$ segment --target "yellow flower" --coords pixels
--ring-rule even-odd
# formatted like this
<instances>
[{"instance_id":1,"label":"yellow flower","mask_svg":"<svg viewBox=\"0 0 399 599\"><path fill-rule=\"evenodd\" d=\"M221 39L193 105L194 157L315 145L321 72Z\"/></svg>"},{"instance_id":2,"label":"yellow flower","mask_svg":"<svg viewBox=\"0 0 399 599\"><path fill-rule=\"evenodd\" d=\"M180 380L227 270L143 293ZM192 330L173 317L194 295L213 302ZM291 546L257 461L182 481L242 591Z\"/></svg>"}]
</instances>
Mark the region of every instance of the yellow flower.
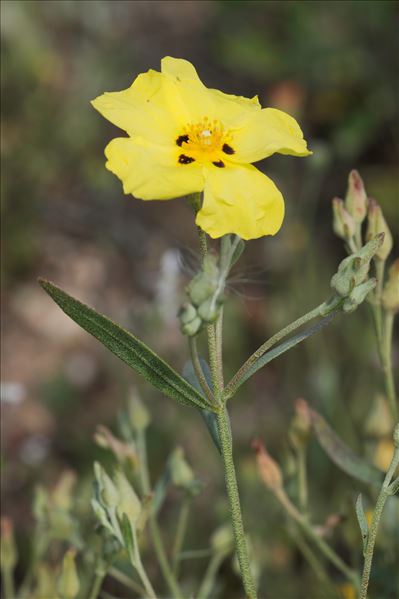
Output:
<instances>
[{"instance_id":1,"label":"yellow flower","mask_svg":"<svg viewBox=\"0 0 399 599\"><path fill-rule=\"evenodd\" d=\"M275 234L281 226L284 214L284 202L281 194L273 182L251 164L277 152L299 156L309 155L301 130L295 119L283 112L272 108L262 109L256 96L251 99L227 94L204 86L191 63L186 60L164 57L161 72L151 70L138 76L129 89L118 92L104 93L91 103L103 116L128 133L129 137L117 138L111 141L104 151L107 158L106 167L122 181L124 192L144 200L164 200L204 191L203 204L196 217L196 223L214 239L232 232L245 239Z\"/></svg>"}]
</instances>

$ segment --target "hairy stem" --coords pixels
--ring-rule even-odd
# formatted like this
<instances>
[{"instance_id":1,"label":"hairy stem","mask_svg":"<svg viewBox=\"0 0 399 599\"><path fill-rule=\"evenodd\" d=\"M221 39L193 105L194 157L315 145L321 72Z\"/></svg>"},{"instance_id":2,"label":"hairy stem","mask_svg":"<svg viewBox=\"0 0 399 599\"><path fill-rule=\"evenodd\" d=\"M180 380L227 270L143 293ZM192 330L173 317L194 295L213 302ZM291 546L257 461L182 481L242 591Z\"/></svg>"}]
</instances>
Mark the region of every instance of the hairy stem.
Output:
<instances>
[{"instance_id":1,"label":"hairy stem","mask_svg":"<svg viewBox=\"0 0 399 599\"><path fill-rule=\"evenodd\" d=\"M225 474L225 480L229 502L230 512L238 559L243 583L247 598L252 599L256 599L256 591L250 568L250 564L247 543L244 530L241 511L239 494L233 458L232 440L231 436L229 418L226 407L224 407L217 416L217 421Z\"/></svg>"},{"instance_id":2,"label":"hairy stem","mask_svg":"<svg viewBox=\"0 0 399 599\"><path fill-rule=\"evenodd\" d=\"M366 599L373 558L376 538L379 524L386 500L391 493L389 487L394 474L399 463L399 448L398 445L395 449L390 466L386 475L379 494L373 514L366 545L363 572L362 576L360 594L359 599ZM399 423L397 423L396 428L399 429Z\"/></svg>"}]
</instances>

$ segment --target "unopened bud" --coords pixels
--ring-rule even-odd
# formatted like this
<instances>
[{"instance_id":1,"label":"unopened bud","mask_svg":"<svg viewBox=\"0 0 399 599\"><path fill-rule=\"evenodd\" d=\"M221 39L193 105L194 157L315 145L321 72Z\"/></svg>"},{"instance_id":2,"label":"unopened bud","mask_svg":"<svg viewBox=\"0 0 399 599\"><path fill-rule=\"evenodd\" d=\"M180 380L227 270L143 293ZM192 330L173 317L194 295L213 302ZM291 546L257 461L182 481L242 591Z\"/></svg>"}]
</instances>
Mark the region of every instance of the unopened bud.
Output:
<instances>
[{"instance_id":1,"label":"unopened bud","mask_svg":"<svg viewBox=\"0 0 399 599\"><path fill-rule=\"evenodd\" d=\"M272 490L277 490L282 488L282 477L281 470L278 464L270 455L267 451L262 441L256 438L252 443L252 447L256 453L258 471L265 485Z\"/></svg>"},{"instance_id":2,"label":"unopened bud","mask_svg":"<svg viewBox=\"0 0 399 599\"><path fill-rule=\"evenodd\" d=\"M190 303L185 303L179 310L178 316L180 320L180 327L183 334L189 336L193 336L197 334L202 326L202 322L200 317L198 316L196 308Z\"/></svg>"},{"instance_id":3,"label":"unopened bud","mask_svg":"<svg viewBox=\"0 0 399 599\"><path fill-rule=\"evenodd\" d=\"M339 198L335 198L332 200L333 218L333 229L336 235L341 238L345 240L351 240L355 233L355 221L346 209L343 200Z\"/></svg>"},{"instance_id":4,"label":"unopened bud","mask_svg":"<svg viewBox=\"0 0 399 599\"><path fill-rule=\"evenodd\" d=\"M366 239L368 240L383 232L384 234L383 242L376 252L374 258L384 261L386 260L392 249L393 243L392 235L386 221L381 208L377 202L373 199L369 199L368 210L368 226L366 235Z\"/></svg>"},{"instance_id":5,"label":"unopened bud","mask_svg":"<svg viewBox=\"0 0 399 599\"><path fill-rule=\"evenodd\" d=\"M67 511L70 509L72 502L72 493L76 483L76 473L70 470L62 473L56 485L51 494L51 504L55 507Z\"/></svg>"},{"instance_id":6,"label":"unopened bud","mask_svg":"<svg viewBox=\"0 0 399 599\"><path fill-rule=\"evenodd\" d=\"M337 293L340 297L346 297L351 293L354 288L364 282L367 278L371 260L383 243L385 234L381 233L372 239L356 253L349 256L340 263L337 273L331 278L331 286Z\"/></svg>"},{"instance_id":7,"label":"unopened bud","mask_svg":"<svg viewBox=\"0 0 399 599\"><path fill-rule=\"evenodd\" d=\"M234 540L233 533L231 525L223 525L214 531L211 537L211 544L212 550L216 553L229 553L233 551L234 547Z\"/></svg>"},{"instance_id":8,"label":"unopened bud","mask_svg":"<svg viewBox=\"0 0 399 599\"><path fill-rule=\"evenodd\" d=\"M173 452L170 458L170 466L171 476L173 484L184 489L189 490L191 487L194 480L194 475L192 470L185 458L182 448L178 447Z\"/></svg>"},{"instance_id":9,"label":"unopened bud","mask_svg":"<svg viewBox=\"0 0 399 599\"><path fill-rule=\"evenodd\" d=\"M195 306L199 306L215 293L218 285L219 270L217 264L217 260L215 256L208 253L204 260L202 269L193 279L187 287L187 292L192 302Z\"/></svg>"},{"instance_id":10,"label":"unopened bud","mask_svg":"<svg viewBox=\"0 0 399 599\"><path fill-rule=\"evenodd\" d=\"M57 589L62 599L75 599L79 591L80 585L75 562L76 551L70 549L65 555L63 561L62 570L57 582Z\"/></svg>"},{"instance_id":11,"label":"unopened bud","mask_svg":"<svg viewBox=\"0 0 399 599\"><path fill-rule=\"evenodd\" d=\"M217 302L216 302L214 297L209 298L203 303L199 306L198 310L198 314L201 318L201 319L207 323L212 323L217 319L219 312L219 307Z\"/></svg>"},{"instance_id":12,"label":"unopened bud","mask_svg":"<svg viewBox=\"0 0 399 599\"><path fill-rule=\"evenodd\" d=\"M134 468L137 465L138 459L134 448L131 443L129 444L122 441L113 435L111 431L106 426L99 425L94 436L94 439L97 445L103 448L108 449L112 452L119 462L123 462L125 460L129 461Z\"/></svg>"},{"instance_id":13,"label":"unopened bud","mask_svg":"<svg viewBox=\"0 0 399 599\"><path fill-rule=\"evenodd\" d=\"M354 287L350 293L345 300L342 307L343 311L347 313L353 312L365 299L371 290L375 288L376 284L376 278L371 278L361 284Z\"/></svg>"},{"instance_id":14,"label":"unopened bud","mask_svg":"<svg viewBox=\"0 0 399 599\"><path fill-rule=\"evenodd\" d=\"M292 419L289 431L289 437L292 444L297 450L306 446L310 435L311 427L311 420L306 401L302 399L298 399L295 403L295 414L293 419Z\"/></svg>"},{"instance_id":15,"label":"unopened bud","mask_svg":"<svg viewBox=\"0 0 399 599\"><path fill-rule=\"evenodd\" d=\"M145 430L150 423L150 414L143 402L141 400L136 390L132 389L129 400L128 406L128 410L130 421L132 428L136 431Z\"/></svg>"},{"instance_id":16,"label":"unopened bud","mask_svg":"<svg viewBox=\"0 0 399 599\"><path fill-rule=\"evenodd\" d=\"M2 517L0 521L0 526L1 532L0 536L1 540L0 549L0 559L1 569L11 571L15 567L17 560L17 551L14 537L13 524L11 519L7 517Z\"/></svg>"},{"instance_id":17,"label":"unopened bud","mask_svg":"<svg viewBox=\"0 0 399 599\"><path fill-rule=\"evenodd\" d=\"M395 313L399 310L399 257L393 263L389 269L388 274L388 278L383 290L382 297L382 303L385 310Z\"/></svg>"},{"instance_id":18,"label":"unopened bud","mask_svg":"<svg viewBox=\"0 0 399 599\"><path fill-rule=\"evenodd\" d=\"M134 490L125 476L119 469L114 476L114 480L119 496L119 501L117 507L117 513L120 519L122 519L124 513L128 518L130 523L133 525L137 522L141 512L141 503Z\"/></svg>"},{"instance_id":19,"label":"unopened bud","mask_svg":"<svg viewBox=\"0 0 399 599\"><path fill-rule=\"evenodd\" d=\"M356 223L362 223L367 213L367 196L362 179L357 170L352 170L349 175L348 182L348 187L345 202L346 208Z\"/></svg>"},{"instance_id":20,"label":"unopened bud","mask_svg":"<svg viewBox=\"0 0 399 599\"><path fill-rule=\"evenodd\" d=\"M99 486L99 494L101 501L105 508L111 509L115 509L118 505L120 500L118 491L113 482L106 472L97 461L94 465L95 474L97 482Z\"/></svg>"}]
</instances>

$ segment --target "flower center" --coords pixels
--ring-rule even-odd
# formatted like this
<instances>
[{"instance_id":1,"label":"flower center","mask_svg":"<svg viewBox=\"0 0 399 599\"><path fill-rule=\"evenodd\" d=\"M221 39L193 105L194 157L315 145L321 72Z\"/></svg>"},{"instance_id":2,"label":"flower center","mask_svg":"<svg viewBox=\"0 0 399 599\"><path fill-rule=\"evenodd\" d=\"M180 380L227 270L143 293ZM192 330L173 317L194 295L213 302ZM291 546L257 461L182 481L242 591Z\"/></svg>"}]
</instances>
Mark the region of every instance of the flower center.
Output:
<instances>
[{"instance_id":1,"label":"flower center","mask_svg":"<svg viewBox=\"0 0 399 599\"><path fill-rule=\"evenodd\" d=\"M216 166L220 168L226 167L223 158L227 155L234 154L234 150L230 144L232 139L231 134L225 130L223 125L220 121L215 119L211 121L208 117L205 117L197 123L190 123L185 126L181 135L176 139L176 143L182 150L178 158L178 163L185 165L197 161L203 163L211 162Z\"/></svg>"}]
</instances>

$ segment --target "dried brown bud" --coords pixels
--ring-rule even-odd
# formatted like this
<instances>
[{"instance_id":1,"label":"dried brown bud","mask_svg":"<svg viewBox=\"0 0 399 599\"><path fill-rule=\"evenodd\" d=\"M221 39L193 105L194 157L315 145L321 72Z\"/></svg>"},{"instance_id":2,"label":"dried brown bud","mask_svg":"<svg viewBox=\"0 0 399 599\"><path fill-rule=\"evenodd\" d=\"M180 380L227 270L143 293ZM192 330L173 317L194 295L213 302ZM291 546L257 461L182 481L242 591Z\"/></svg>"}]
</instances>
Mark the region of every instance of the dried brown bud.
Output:
<instances>
[{"instance_id":1,"label":"dried brown bud","mask_svg":"<svg viewBox=\"0 0 399 599\"><path fill-rule=\"evenodd\" d=\"M251 445L256 453L257 465L260 476L266 486L273 490L277 490L282 488L282 475L281 470L277 462L270 456L265 447L263 442L259 439L254 439Z\"/></svg>"},{"instance_id":2,"label":"dried brown bud","mask_svg":"<svg viewBox=\"0 0 399 599\"><path fill-rule=\"evenodd\" d=\"M384 233L383 242L375 254L374 258L384 261L386 260L392 249L393 243L392 235L384 216L381 208L377 202L373 199L369 199L368 208L368 226L366 236L367 241L373 238L380 233Z\"/></svg>"},{"instance_id":3,"label":"dried brown bud","mask_svg":"<svg viewBox=\"0 0 399 599\"><path fill-rule=\"evenodd\" d=\"M345 202L346 208L356 223L362 223L367 213L367 196L362 179L357 170L352 170L349 175L348 182L348 187Z\"/></svg>"}]
</instances>

